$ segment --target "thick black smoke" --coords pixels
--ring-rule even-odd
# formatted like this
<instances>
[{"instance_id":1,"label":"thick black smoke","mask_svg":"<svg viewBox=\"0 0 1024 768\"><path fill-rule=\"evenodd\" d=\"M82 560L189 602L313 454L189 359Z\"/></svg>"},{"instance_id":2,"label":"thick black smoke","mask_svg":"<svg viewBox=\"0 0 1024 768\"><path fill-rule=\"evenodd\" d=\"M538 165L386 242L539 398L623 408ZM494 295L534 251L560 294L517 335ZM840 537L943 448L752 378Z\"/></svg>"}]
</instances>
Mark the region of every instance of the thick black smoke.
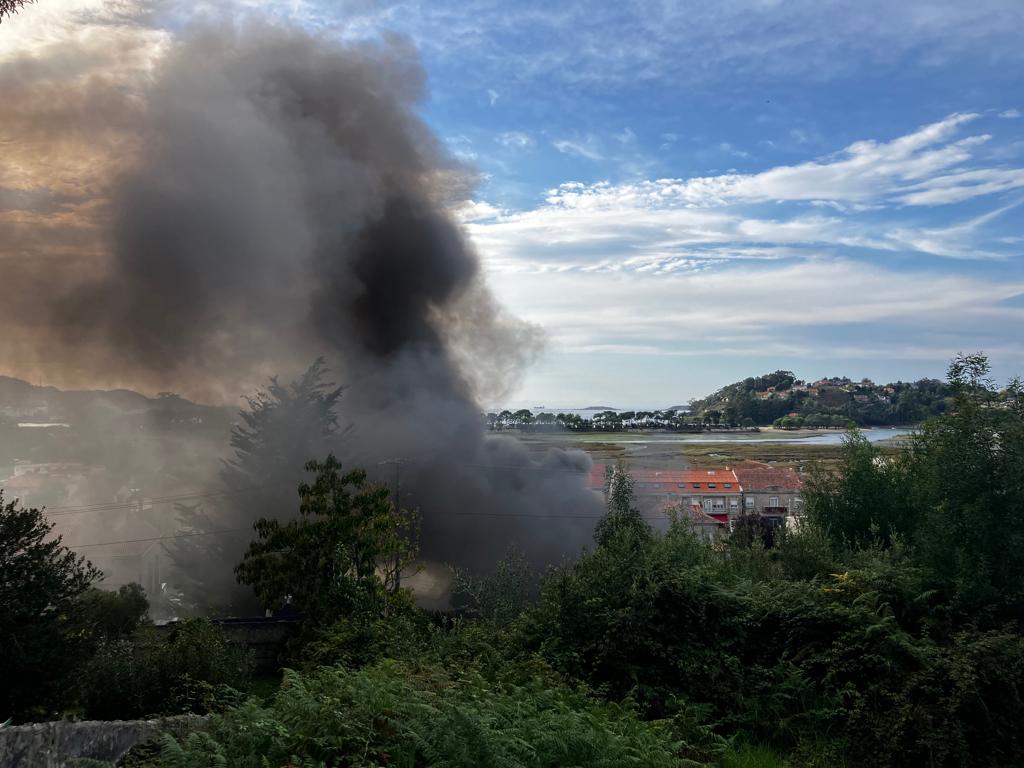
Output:
<instances>
[{"instance_id":1,"label":"thick black smoke","mask_svg":"<svg viewBox=\"0 0 1024 768\"><path fill-rule=\"evenodd\" d=\"M54 305L48 324L61 349L83 368L93 362L126 370L126 377L209 391L269 374L293 371L325 353L339 381L347 385L340 422L351 425L339 447L343 460L376 471L379 461L402 458L403 502L422 509L425 556L481 565L514 541L539 559L554 559L588 536L596 504L586 482L590 461L582 452L553 451L538 459L516 440L485 437L476 398L508 388L536 350L537 332L502 313L482 282L479 262L447 207L468 193L473 177L449 157L415 111L425 84L414 52L401 40L345 47L292 30L263 28L204 30L178 42L158 66L139 114L137 159L116 180L111 194L110 257L97 278L72 287Z\"/></svg>"}]
</instances>

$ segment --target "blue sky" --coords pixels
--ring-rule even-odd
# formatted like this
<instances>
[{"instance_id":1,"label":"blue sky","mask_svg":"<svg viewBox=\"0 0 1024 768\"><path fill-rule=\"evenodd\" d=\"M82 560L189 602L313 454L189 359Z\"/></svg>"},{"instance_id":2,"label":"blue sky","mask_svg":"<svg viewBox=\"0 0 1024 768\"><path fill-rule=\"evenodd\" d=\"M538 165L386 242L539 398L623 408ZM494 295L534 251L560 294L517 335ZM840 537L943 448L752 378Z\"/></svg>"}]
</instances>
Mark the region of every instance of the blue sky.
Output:
<instances>
[{"instance_id":1,"label":"blue sky","mask_svg":"<svg viewBox=\"0 0 1024 768\"><path fill-rule=\"evenodd\" d=\"M1024 370L1024 226L1024 89L1023 4L1016 2L777 2L561 4L556 12L536 3L427 4L366 11L367 26L390 25L416 40L431 82L425 114L453 151L480 170L483 183L463 215L487 265L495 292L519 315L546 328L548 352L527 376L515 399L519 404L674 404L740 377L782 367L806 376L846 374L884 380L939 376L957 350L987 349L1001 378Z\"/></svg>"},{"instance_id":2,"label":"blue sky","mask_svg":"<svg viewBox=\"0 0 1024 768\"><path fill-rule=\"evenodd\" d=\"M1019 0L900 0L551 3L478 0L384 3L368 1L274 4L236 1L229 7L280 16L330 36L352 39L399 34L417 48L429 82L421 112L450 151L480 174L472 199L453 203L483 261L492 290L513 313L545 330L547 351L501 404L668 406L740 378L784 367L804 377L847 375L887 381L940 375L956 351L987 350L999 379L1024 372L1024 6ZM66 6L91 15L136 5L128 0L49 0L4 25L40 24ZM224 4L160 2L156 14L167 28Z\"/></svg>"}]
</instances>

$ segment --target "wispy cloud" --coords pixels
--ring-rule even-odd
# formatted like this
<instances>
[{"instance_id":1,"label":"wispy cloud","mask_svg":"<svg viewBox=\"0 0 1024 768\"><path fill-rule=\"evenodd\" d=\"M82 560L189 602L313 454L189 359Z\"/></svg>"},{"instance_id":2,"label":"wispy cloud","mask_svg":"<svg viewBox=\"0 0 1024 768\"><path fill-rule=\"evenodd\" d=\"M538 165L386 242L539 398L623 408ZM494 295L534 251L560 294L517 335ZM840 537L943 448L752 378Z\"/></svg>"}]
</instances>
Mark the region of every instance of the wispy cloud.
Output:
<instances>
[{"instance_id":1,"label":"wispy cloud","mask_svg":"<svg viewBox=\"0 0 1024 768\"><path fill-rule=\"evenodd\" d=\"M569 155L596 161L604 159L602 153L597 150L592 139L589 139L585 142L564 139L552 141L552 146L561 153Z\"/></svg>"},{"instance_id":2,"label":"wispy cloud","mask_svg":"<svg viewBox=\"0 0 1024 768\"><path fill-rule=\"evenodd\" d=\"M610 272L586 272L558 275L503 274L493 282L500 296L521 313L549 329L554 343L565 349L700 354L725 348L738 355L742 348L764 348L761 339L766 333L775 343L789 346L788 354L814 354L813 331L822 327L887 324L895 337L900 329L927 326L933 336L987 327L998 319L1012 324L1024 321L1024 309L1009 307L993 309L993 305L1024 290L1024 280L1004 283L961 276L938 276L920 271L898 277L888 270L843 259L798 264L743 265L717 271L670 275L631 275L627 283L621 274ZM950 355L948 345L936 353L938 360ZM890 347L906 349L890 337ZM720 345L716 340L729 338L733 341Z\"/></svg>"},{"instance_id":3,"label":"wispy cloud","mask_svg":"<svg viewBox=\"0 0 1024 768\"><path fill-rule=\"evenodd\" d=\"M704 207L773 201L826 201L862 207L896 204L916 206L939 205L1024 187L1024 168L970 167L977 149L991 138L987 133L955 139L959 129L977 118L977 114L955 114L888 142L865 140L853 143L836 154L797 165L779 166L754 174L731 174L683 179L661 179L613 188L603 184L587 186L567 185L559 188L548 202L563 207L602 206L612 199L629 199L648 204ZM582 152L583 146L566 142L559 150Z\"/></svg>"},{"instance_id":4,"label":"wispy cloud","mask_svg":"<svg viewBox=\"0 0 1024 768\"><path fill-rule=\"evenodd\" d=\"M942 61L999 58L1020 62L1024 54L1018 39L1024 20L1024 6L1015 0L981 0L969 3L956 0L860 0L764 2L759 0L723 0L713 3L670 3L634 0L603 4L569 2L556 5L535 0L510 3L491 0L422 3L403 0L395 2L361 3L330 23L350 34L384 25L404 31L433 56L462 63L471 58L480 66L464 69L466 77L553 81L602 88L656 81L680 83L706 82L732 76L755 82L783 76L820 81L868 68L933 68Z\"/></svg>"},{"instance_id":5,"label":"wispy cloud","mask_svg":"<svg viewBox=\"0 0 1024 768\"><path fill-rule=\"evenodd\" d=\"M509 148L521 149L534 146L536 142L529 134L519 131L507 131L498 134L495 138L496 143Z\"/></svg>"}]
</instances>

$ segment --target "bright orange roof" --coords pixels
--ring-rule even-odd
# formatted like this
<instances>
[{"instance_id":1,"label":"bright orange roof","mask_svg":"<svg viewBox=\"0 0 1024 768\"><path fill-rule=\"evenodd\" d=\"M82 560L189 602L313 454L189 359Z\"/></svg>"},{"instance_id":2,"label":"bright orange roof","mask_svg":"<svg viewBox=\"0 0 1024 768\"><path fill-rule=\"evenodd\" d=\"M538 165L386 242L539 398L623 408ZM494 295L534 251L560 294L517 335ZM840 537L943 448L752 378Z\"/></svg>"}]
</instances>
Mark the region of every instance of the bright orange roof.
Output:
<instances>
[{"instance_id":1,"label":"bright orange roof","mask_svg":"<svg viewBox=\"0 0 1024 768\"><path fill-rule=\"evenodd\" d=\"M730 469L718 468L710 470L702 470L690 469L680 473L685 484L687 492L699 493L703 495L716 494L728 495L741 493L741 484L735 473Z\"/></svg>"},{"instance_id":2,"label":"bright orange roof","mask_svg":"<svg viewBox=\"0 0 1024 768\"><path fill-rule=\"evenodd\" d=\"M712 495L716 494L729 495L739 494L742 489L736 475L731 469L699 470L659 470L645 469L631 470L626 468L634 482L634 491L637 496L666 495ZM604 465L595 464L591 470L590 487L595 490L604 490L605 476Z\"/></svg>"}]
</instances>

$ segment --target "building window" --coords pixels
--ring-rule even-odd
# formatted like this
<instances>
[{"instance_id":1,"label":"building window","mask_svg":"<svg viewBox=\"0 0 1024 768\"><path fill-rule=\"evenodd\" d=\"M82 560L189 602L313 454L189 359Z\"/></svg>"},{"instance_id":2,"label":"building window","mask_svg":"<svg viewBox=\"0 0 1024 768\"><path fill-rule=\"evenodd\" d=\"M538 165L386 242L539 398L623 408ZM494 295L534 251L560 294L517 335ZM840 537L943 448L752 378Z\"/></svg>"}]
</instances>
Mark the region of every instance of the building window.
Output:
<instances>
[{"instance_id":1,"label":"building window","mask_svg":"<svg viewBox=\"0 0 1024 768\"><path fill-rule=\"evenodd\" d=\"M708 488L710 489L717 488L716 483L708 483Z\"/></svg>"},{"instance_id":2,"label":"building window","mask_svg":"<svg viewBox=\"0 0 1024 768\"><path fill-rule=\"evenodd\" d=\"M727 482L728 483L724 483L724 487L728 489L732 487L732 484Z\"/></svg>"},{"instance_id":3,"label":"building window","mask_svg":"<svg viewBox=\"0 0 1024 768\"><path fill-rule=\"evenodd\" d=\"M774 507L780 506L779 501L779 496L771 496L769 499L769 506Z\"/></svg>"},{"instance_id":4,"label":"building window","mask_svg":"<svg viewBox=\"0 0 1024 768\"><path fill-rule=\"evenodd\" d=\"M738 508L739 504L738 499L730 499L730 507L734 509Z\"/></svg>"},{"instance_id":5,"label":"building window","mask_svg":"<svg viewBox=\"0 0 1024 768\"><path fill-rule=\"evenodd\" d=\"M745 498L745 504L746 508L751 509L754 507L754 498L749 496Z\"/></svg>"}]
</instances>

